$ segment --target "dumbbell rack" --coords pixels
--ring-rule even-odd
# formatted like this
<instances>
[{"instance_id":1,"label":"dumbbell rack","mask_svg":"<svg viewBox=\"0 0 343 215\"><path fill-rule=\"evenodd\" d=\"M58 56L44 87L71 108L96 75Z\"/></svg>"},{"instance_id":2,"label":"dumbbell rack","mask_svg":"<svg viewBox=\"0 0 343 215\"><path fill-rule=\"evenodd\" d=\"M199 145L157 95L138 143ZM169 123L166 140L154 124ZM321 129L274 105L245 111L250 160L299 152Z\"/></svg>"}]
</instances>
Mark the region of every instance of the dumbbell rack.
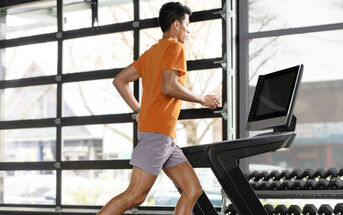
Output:
<instances>
[{"instance_id":1,"label":"dumbbell rack","mask_svg":"<svg viewBox=\"0 0 343 215\"><path fill-rule=\"evenodd\" d=\"M297 198L302 199L343 199L343 190L255 190L255 192L259 198L265 199L270 198L272 199L275 198L293 199Z\"/></svg>"},{"instance_id":2,"label":"dumbbell rack","mask_svg":"<svg viewBox=\"0 0 343 215\"><path fill-rule=\"evenodd\" d=\"M226 194L228 196L235 208L240 214L249 215L257 214L262 215L267 215L267 213L239 167L237 161L243 158L259 154L278 150L289 146L295 138L295 132L276 132L271 134L220 142L206 145L186 147L182 148L183 151L192 166L210 166ZM210 203L205 193L199 198L199 199L193 211L194 215L207 215L218 214Z\"/></svg>"},{"instance_id":3,"label":"dumbbell rack","mask_svg":"<svg viewBox=\"0 0 343 215\"><path fill-rule=\"evenodd\" d=\"M343 199L343 182L342 178L343 172L343 167L339 170L335 168L330 168L326 170L322 168L315 169L317 170L307 169L303 170L299 169L293 169L292 171L284 170L281 173L277 171L273 171L269 173L265 171L259 172L255 171L248 175L248 179L250 184L260 198L289 198L312 199L334 199Z\"/></svg>"}]
</instances>

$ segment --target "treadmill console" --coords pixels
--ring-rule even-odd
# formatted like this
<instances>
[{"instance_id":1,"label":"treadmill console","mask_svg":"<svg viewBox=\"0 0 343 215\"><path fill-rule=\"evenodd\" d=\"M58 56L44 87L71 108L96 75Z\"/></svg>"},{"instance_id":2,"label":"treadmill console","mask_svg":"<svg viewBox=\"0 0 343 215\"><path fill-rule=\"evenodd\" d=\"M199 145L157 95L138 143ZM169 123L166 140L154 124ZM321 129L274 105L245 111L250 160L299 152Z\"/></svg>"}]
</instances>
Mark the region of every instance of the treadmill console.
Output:
<instances>
[{"instance_id":1,"label":"treadmill console","mask_svg":"<svg viewBox=\"0 0 343 215\"><path fill-rule=\"evenodd\" d=\"M301 80L303 69L303 64L282 70L264 75L259 76L249 114L246 130L251 131L261 130L273 128L290 127L295 119L293 112L296 96Z\"/></svg>"}]
</instances>

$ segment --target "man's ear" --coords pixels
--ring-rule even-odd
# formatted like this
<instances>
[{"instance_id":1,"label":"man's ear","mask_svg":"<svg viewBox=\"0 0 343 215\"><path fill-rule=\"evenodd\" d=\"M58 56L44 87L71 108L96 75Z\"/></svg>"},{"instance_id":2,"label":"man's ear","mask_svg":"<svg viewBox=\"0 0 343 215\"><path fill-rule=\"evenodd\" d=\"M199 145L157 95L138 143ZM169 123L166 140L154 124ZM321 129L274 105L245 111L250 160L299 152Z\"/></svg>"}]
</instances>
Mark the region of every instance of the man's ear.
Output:
<instances>
[{"instance_id":1,"label":"man's ear","mask_svg":"<svg viewBox=\"0 0 343 215\"><path fill-rule=\"evenodd\" d=\"M175 20L172 25L173 28L174 26L175 30L179 30L180 28L181 23L177 20Z\"/></svg>"}]
</instances>

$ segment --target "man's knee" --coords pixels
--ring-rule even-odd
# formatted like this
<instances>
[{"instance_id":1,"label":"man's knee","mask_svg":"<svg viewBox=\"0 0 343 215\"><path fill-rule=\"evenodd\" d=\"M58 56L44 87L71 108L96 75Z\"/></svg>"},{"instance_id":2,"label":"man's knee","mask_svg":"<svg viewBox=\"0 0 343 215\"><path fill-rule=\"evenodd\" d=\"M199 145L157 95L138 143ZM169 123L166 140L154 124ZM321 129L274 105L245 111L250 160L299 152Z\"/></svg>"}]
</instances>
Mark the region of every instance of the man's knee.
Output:
<instances>
[{"instance_id":1,"label":"man's knee","mask_svg":"<svg viewBox=\"0 0 343 215\"><path fill-rule=\"evenodd\" d=\"M129 195L129 201L131 205L131 207L134 207L142 204L145 200L148 193L144 192L130 192Z\"/></svg>"},{"instance_id":2,"label":"man's knee","mask_svg":"<svg viewBox=\"0 0 343 215\"><path fill-rule=\"evenodd\" d=\"M182 192L186 197L191 199L196 200L202 195L203 191L201 186L199 185L193 185L195 186L190 186L186 191Z\"/></svg>"},{"instance_id":3,"label":"man's knee","mask_svg":"<svg viewBox=\"0 0 343 215\"><path fill-rule=\"evenodd\" d=\"M194 192L193 196L194 194L194 198L198 199L202 194L203 192L202 188L200 185L195 188L194 189L193 193Z\"/></svg>"}]
</instances>

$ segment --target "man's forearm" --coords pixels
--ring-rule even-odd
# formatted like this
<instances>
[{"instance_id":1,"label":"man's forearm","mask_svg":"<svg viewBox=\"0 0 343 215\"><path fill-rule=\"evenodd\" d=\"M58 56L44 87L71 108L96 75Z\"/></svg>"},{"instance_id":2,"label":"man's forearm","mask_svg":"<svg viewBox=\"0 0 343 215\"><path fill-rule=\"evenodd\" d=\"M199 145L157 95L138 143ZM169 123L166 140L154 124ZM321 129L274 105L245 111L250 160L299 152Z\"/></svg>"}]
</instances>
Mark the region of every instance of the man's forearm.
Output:
<instances>
[{"instance_id":1,"label":"man's forearm","mask_svg":"<svg viewBox=\"0 0 343 215\"><path fill-rule=\"evenodd\" d=\"M114 78L113 83L113 84L116 88L122 97L131 108L135 112L140 106L138 102L134 96L131 90L129 83L134 81L138 79L140 76L138 72L136 70L132 65L130 65L122 71Z\"/></svg>"},{"instance_id":2,"label":"man's forearm","mask_svg":"<svg viewBox=\"0 0 343 215\"><path fill-rule=\"evenodd\" d=\"M191 102L200 103L200 105L203 101L203 96L197 94L191 91L180 84L181 83L176 82L168 87L168 88L163 90L163 93L169 96L186 101Z\"/></svg>"},{"instance_id":3,"label":"man's forearm","mask_svg":"<svg viewBox=\"0 0 343 215\"><path fill-rule=\"evenodd\" d=\"M179 76L179 72L177 71L171 70L167 70L162 72L162 80L161 89L164 94L172 97L186 101L200 103L200 104L209 108L213 109L220 106L220 100L217 96L213 95L204 95L206 96L199 95L193 92L186 88L178 82Z\"/></svg>"}]
</instances>

